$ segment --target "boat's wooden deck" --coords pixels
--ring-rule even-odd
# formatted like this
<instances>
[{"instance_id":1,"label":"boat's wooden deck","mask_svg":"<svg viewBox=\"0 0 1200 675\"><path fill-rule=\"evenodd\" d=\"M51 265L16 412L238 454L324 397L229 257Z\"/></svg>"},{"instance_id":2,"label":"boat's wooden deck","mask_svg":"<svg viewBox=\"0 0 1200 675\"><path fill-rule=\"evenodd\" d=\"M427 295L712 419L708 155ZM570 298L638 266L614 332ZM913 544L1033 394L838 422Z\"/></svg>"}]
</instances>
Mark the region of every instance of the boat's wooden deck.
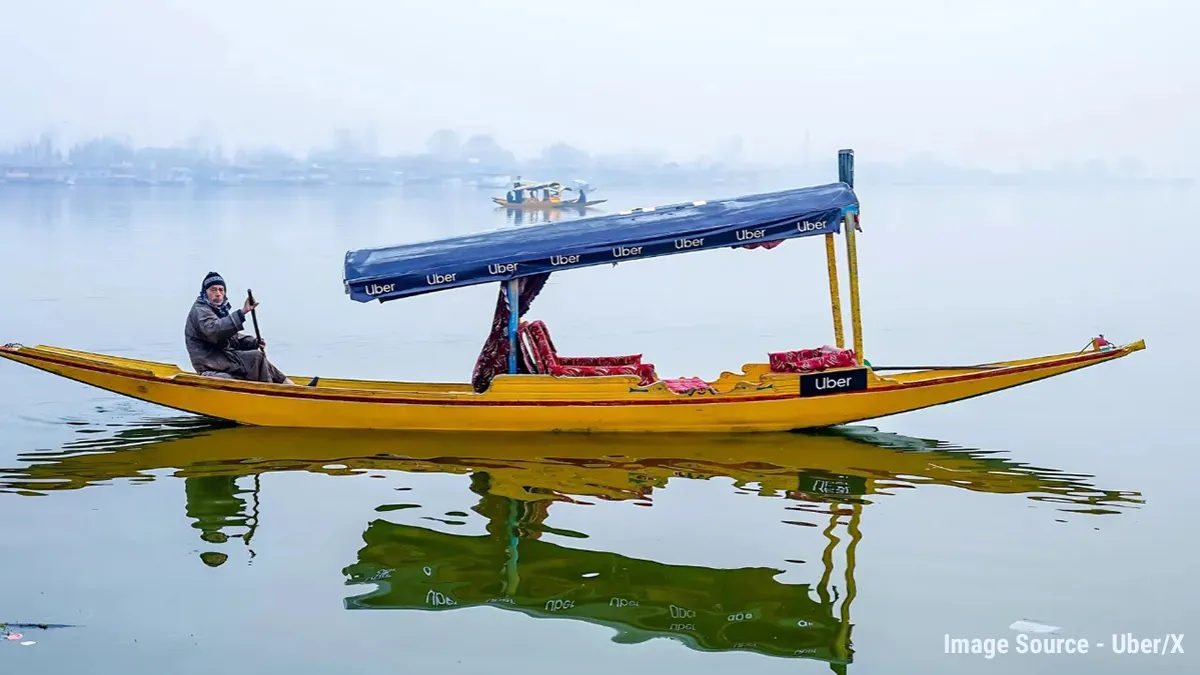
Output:
<instances>
[{"instance_id":1,"label":"boat's wooden deck","mask_svg":"<svg viewBox=\"0 0 1200 675\"><path fill-rule=\"evenodd\" d=\"M1084 352L1070 352L1031 358L977 364L979 367L966 367L959 369L945 368L918 370L880 375L880 380L895 384L910 384L971 374L1002 371L1003 369L1039 365L1077 356Z\"/></svg>"},{"instance_id":2,"label":"boat's wooden deck","mask_svg":"<svg viewBox=\"0 0 1200 675\"><path fill-rule=\"evenodd\" d=\"M42 345L30 348L46 354L53 354L128 371L132 374L151 375L158 378L169 379L179 376L198 377L195 373L183 370L175 364L126 358ZM369 380L319 377L316 389L361 390L412 393L474 393L470 383L441 383ZM312 375L288 375L295 383L304 384L312 380Z\"/></svg>"}]
</instances>

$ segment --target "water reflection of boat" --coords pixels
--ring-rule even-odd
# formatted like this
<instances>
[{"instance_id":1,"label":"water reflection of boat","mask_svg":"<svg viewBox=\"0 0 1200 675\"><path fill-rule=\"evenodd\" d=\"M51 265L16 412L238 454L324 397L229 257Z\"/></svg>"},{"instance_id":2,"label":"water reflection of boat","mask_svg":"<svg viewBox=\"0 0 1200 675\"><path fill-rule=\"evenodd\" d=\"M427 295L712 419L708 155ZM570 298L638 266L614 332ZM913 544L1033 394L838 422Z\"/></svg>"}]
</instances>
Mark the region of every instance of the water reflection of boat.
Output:
<instances>
[{"instance_id":1,"label":"water reflection of boat","mask_svg":"<svg viewBox=\"0 0 1200 675\"><path fill-rule=\"evenodd\" d=\"M90 435L55 452L39 451L17 455L27 466L0 470L0 491L38 493L80 488L117 479L153 480L151 472L174 467L176 477L247 476L280 471L301 471L338 475L377 471L431 472L465 474L484 471L492 475L490 493L518 499L553 500L582 496L607 500L646 499L673 478L729 477L739 489L755 484L760 494L788 494L801 499L821 494L842 495L888 494L899 486L940 485L996 494L1023 494L1032 499L1062 503L1065 510L1104 514L1140 501L1137 493L1097 490L1084 476L1013 462L996 452L960 448L937 441L882 432L872 427L843 427L820 432L753 434L659 434L644 438L615 434L515 434L305 430L263 427L222 427L189 417L150 425L136 424L114 434Z\"/></svg>"},{"instance_id":2,"label":"water reflection of boat","mask_svg":"<svg viewBox=\"0 0 1200 675\"><path fill-rule=\"evenodd\" d=\"M574 217L584 217L589 210L594 210L590 207L566 206L557 209L529 210L506 207L496 207L497 212L504 212L506 222L515 225L530 225L551 222L561 222L565 216Z\"/></svg>"},{"instance_id":3,"label":"water reflection of boat","mask_svg":"<svg viewBox=\"0 0 1200 675\"><path fill-rule=\"evenodd\" d=\"M1017 463L991 453L859 427L807 434L717 435L660 435L640 443L622 435L525 434L521 435L310 431L270 428L214 428L186 419L152 428L141 424L107 436L92 435L57 452L32 452L18 456L27 466L0 470L0 491L41 494L84 488L118 479L155 480L154 472L170 468L185 481L186 511L203 540L218 547L240 537L248 545L259 525L260 474L299 471L337 475L384 471L429 472L466 475L473 504L435 518L410 518L417 523L394 522L420 509L420 503L382 504L362 535L364 545L344 571L346 585L371 587L344 599L345 608L439 611L486 606L543 618L587 621L615 629L617 642L634 643L657 637L672 638L700 651L747 651L771 656L816 659L840 673L853 661L851 606L856 596L855 555L863 509L896 490L929 484L1048 501L1069 512L1112 513L1142 503L1137 493L1096 489L1085 476ZM576 539L587 534L558 530L545 523L554 502L592 503L627 500L647 505L671 480L706 480L729 477L738 490L786 499L789 522L815 526L823 534L818 578L805 583L781 583L777 567L712 568L698 565L672 564L547 541L545 533ZM432 521L461 526L468 509L487 521L482 535L440 531ZM200 556L207 565L220 566L229 554L211 549ZM420 502L420 495L408 492L406 502Z\"/></svg>"}]
</instances>

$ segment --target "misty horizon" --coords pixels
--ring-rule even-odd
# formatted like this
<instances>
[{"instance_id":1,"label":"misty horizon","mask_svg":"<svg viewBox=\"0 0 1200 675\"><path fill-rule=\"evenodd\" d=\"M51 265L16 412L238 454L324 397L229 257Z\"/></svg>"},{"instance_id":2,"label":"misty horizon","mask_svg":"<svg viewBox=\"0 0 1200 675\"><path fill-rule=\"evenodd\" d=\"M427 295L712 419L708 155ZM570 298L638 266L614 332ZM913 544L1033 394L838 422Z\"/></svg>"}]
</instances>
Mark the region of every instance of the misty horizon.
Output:
<instances>
[{"instance_id":1,"label":"misty horizon","mask_svg":"<svg viewBox=\"0 0 1200 675\"><path fill-rule=\"evenodd\" d=\"M381 171L402 174L404 169L415 169L427 178L467 174L507 180L524 172L620 171L652 181L663 171L680 176L705 174L711 177L733 175L748 176L747 172L799 171L811 174L832 163L833 157L813 157L809 153L785 162L745 162L741 137L729 139L714 151L681 161L669 161L654 152L619 155L599 153L557 141L549 144L537 155L521 157L485 133L466 137L449 128L433 133L419 152L405 154L382 153L371 130L338 129L331 142L302 153L291 153L272 145L226 148L210 136L196 135L183 142L167 146L139 146L127 136L113 134L76 140L69 146L51 131L9 147L0 146L0 185L6 182L3 170L19 172L6 176L13 185L28 179L21 170L65 168L149 171L265 169L269 171L338 167L351 171ZM1192 178L1159 173L1128 155L1108 161L1086 157L1045 167L1025 166L1006 171L985 166L948 164L926 152L892 161L860 161L860 169L878 178L908 182L954 177L958 180L1066 179L1074 182L1104 180L1169 183L1178 186L1191 186Z\"/></svg>"},{"instance_id":2,"label":"misty horizon","mask_svg":"<svg viewBox=\"0 0 1200 675\"><path fill-rule=\"evenodd\" d=\"M273 146L297 155L328 144L337 128L374 128L380 154L413 154L439 129L491 136L520 157L536 156L554 140L602 154L658 154L666 161L690 161L741 137L746 161L776 163L833 156L838 148L852 147L863 161L897 162L921 154L949 164L1007 169L1049 167L1083 158L1115 163L1126 156L1162 175L1200 175L1200 140L1196 131L1198 49L1187 33L1200 11L1188 3L1007 3L1001 8L968 7L937 0L894 6L881 1L842 7L814 3L668 4L615 2L548 13L542 4L465 2L395 7L349 0L338 5L220 0L192 6L177 0L114 0L99 6L50 0L32 4L1 0L0 58L11 66L0 70L7 105L0 108L0 145L7 146L52 130L65 141L113 133L126 135L139 146L171 146L200 133L227 147Z\"/></svg>"}]
</instances>

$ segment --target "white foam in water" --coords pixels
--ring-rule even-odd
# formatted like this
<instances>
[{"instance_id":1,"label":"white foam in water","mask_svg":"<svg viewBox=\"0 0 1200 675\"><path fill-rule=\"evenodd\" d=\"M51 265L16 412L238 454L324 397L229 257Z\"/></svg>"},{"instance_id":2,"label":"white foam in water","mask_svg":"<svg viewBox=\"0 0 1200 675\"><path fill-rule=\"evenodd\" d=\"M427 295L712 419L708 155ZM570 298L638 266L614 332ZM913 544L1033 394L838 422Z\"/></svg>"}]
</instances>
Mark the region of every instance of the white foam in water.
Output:
<instances>
[{"instance_id":1,"label":"white foam in water","mask_svg":"<svg viewBox=\"0 0 1200 675\"><path fill-rule=\"evenodd\" d=\"M1041 623L1029 621L1024 619L1013 622L1009 628L1020 632L1033 633L1052 633L1061 629L1059 627Z\"/></svg>"}]
</instances>

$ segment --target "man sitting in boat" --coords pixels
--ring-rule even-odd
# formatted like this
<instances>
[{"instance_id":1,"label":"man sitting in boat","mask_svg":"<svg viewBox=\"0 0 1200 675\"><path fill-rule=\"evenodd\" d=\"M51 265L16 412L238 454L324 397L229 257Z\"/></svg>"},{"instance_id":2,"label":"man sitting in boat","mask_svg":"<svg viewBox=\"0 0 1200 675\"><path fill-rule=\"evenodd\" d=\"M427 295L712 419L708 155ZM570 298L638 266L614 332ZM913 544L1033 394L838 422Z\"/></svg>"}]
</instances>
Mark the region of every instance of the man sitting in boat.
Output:
<instances>
[{"instance_id":1,"label":"man sitting in boat","mask_svg":"<svg viewBox=\"0 0 1200 675\"><path fill-rule=\"evenodd\" d=\"M192 365L198 375L283 384L295 384L266 359L264 352L265 340L239 333L247 316L257 305L248 297L242 309L230 311L230 305L226 298L226 289L224 279L216 272L209 272L203 280L201 292L190 310L185 327L185 341Z\"/></svg>"}]
</instances>

